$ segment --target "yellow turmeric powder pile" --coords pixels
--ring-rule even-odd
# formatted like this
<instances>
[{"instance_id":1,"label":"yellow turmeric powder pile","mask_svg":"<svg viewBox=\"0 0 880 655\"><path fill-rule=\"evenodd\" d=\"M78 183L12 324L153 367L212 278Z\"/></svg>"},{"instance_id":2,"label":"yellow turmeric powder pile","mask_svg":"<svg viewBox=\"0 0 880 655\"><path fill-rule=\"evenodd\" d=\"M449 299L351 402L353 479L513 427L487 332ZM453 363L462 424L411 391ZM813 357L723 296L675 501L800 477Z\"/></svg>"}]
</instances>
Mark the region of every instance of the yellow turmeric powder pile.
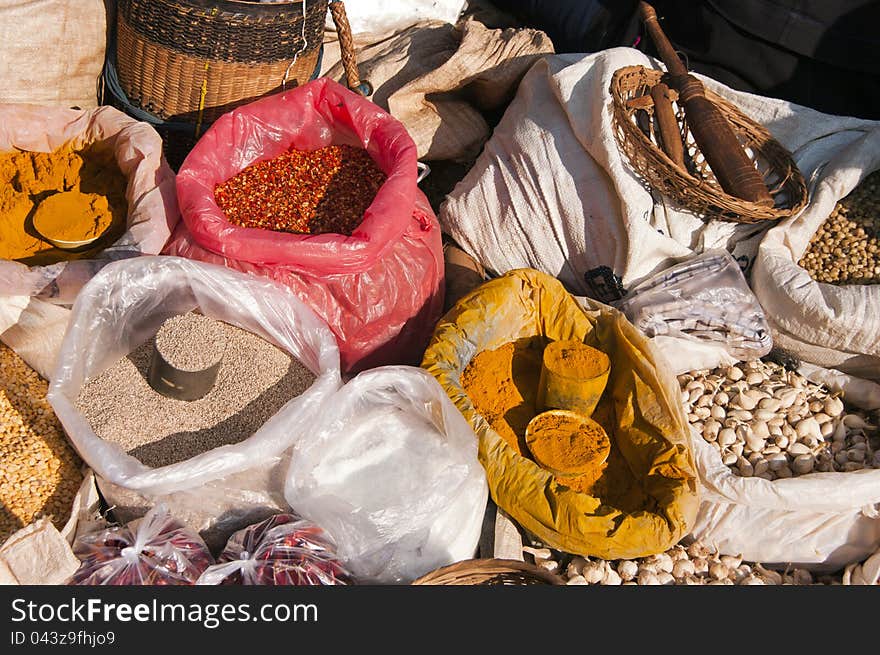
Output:
<instances>
[{"instance_id":1,"label":"yellow turmeric powder pile","mask_svg":"<svg viewBox=\"0 0 880 655\"><path fill-rule=\"evenodd\" d=\"M535 406L544 348L546 341L542 336L534 336L507 343L496 349L483 351L477 354L462 372L461 383L477 411L504 440L521 456L533 459L525 440L526 426L539 412ZM604 392L591 418L605 430L610 442L610 452L605 462L583 474L574 476L555 476L557 482L567 488L594 496L604 503L628 512L651 511L655 503L644 491L642 486L634 477L627 461L618 448L614 435L617 422L612 395Z\"/></svg>"},{"instance_id":2,"label":"yellow turmeric powder pile","mask_svg":"<svg viewBox=\"0 0 880 655\"><path fill-rule=\"evenodd\" d=\"M536 413L535 409L543 346L540 340L522 339L516 342L510 342L495 350L484 351L477 354L464 370L461 379L462 385L478 411L501 437L520 455L527 456L529 451L525 441L526 426Z\"/></svg>"},{"instance_id":3,"label":"yellow turmeric powder pile","mask_svg":"<svg viewBox=\"0 0 880 655\"><path fill-rule=\"evenodd\" d=\"M127 180L117 166L112 150L104 144L94 144L78 151L69 144L50 153L34 152L12 152L0 154L0 258L15 260L30 265L47 265L66 260L91 257L120 236L125 230L127 210L125 194ZM98 236L102 237L86 248L75 252L56 248L45 237L67 241L85 240Z\"/></svg>"}]
</instances>

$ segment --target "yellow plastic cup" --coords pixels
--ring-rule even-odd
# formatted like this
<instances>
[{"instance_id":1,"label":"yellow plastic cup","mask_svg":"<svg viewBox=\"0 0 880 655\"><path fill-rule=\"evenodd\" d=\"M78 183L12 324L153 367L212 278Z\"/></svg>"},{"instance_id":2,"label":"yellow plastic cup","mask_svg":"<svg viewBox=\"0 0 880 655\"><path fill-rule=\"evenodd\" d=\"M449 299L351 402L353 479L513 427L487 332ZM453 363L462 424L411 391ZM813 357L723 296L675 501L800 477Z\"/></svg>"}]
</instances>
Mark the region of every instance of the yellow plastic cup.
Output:
<instances>
[{"instance_id":1,"label":"yellow plastic cup","mask_svg":"<svg viewBox=\"0 0 880 655\"><path fill-rule=\"evenodd\" d=\"M536 402L538 411L554 409L570 410L588 417L592 415L606 387L610 373L611 363L607 354L577 340L552 341L544 350Z\"/></svg>"}]
</instances>

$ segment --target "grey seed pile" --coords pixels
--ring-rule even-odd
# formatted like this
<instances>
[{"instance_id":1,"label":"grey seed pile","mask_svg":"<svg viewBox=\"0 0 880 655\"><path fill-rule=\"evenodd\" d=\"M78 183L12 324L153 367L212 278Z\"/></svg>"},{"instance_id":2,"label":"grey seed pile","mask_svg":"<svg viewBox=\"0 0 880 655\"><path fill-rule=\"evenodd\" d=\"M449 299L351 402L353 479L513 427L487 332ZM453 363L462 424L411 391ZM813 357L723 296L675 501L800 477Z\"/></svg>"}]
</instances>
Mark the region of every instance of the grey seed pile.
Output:
<instances>
[{"instance_id":1,"label":"grey seed pile","mask_svg":"<svg viewBox=\"0 0 880 655\"><path fill-rule=\"evenodd\" d=\"M155 347L169 365L182 371L201 371L214 365L222 358L226 345L225 332L220 322L198 313L189 312L172 317L163 323L155 336Z\"/></svg>"},{"instance_id":2,"label":"grey seed pile","mask_svg":"<svg viewBox=\"0 0 880 655\"><path fill-rule=\"evenodd\" d=\"M880 170L867 176L849 195L839 201L830 215L813 236L806 252L799 263L816 281L834 284L880 284Z\"/></svg>"},{"instance_id":3,"label":"grey seed pile","mask_svg":"<svg viewBox=\"0 0 880 655\"><path fill-rule=\"evenodd\" d=\"M153 390L146 381L155 341L151 339L98 375L86 381L75 404L98 436L119 445L127 452L148 466L157 467L179 462L220 446L238 443L249 437L287 402L307 390L315 380L315 375L295 358L256 335L223 322L218 322L226 342L225 354L214 387L201 399L190 401L171 399ZM204 348L212 347L203 339Z\"/></svg>"}]
</instances>

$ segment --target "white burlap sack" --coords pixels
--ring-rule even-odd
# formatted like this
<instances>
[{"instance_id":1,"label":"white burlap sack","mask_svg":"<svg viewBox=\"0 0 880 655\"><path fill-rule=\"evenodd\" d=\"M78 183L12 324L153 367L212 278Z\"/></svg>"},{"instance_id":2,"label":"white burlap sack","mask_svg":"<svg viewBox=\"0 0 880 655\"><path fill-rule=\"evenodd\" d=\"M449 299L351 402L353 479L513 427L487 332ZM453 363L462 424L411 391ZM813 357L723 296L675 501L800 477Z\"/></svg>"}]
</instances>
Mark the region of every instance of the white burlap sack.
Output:
<instances>
[{"instance_id":1,"label":"white burlap sack","mask_svg":"<svg viewBox=\"0 0 880 655\"><path fill-rule=\"evenodd\" d=\"M782 568L792 565L822 572L834 571L862 560L880 546L880 469L867 469L851 472L814 473L796 477L771 481L737 476L721 460L720 453L695 432L692 439L700 477L701 499L700 509L691 534L705 543L715 545L722 554L741 555L745 560L761 562L773 567ZM861 380L851 392L848 383L839 387L848 401L868 409L880 408L880 386ZM804 372L814 379L845 381L839 374L809 367Z\"/></svg>"},{"instance_id":2,"label":"white burlap sack","mask_svg":"<svg viewBox=\"0 0 880 655\"><path fill-rule=\"evenodd\" d=\"M78 536L103 528L106 524L100 513L100 500L92 470L84 466L84 478L72 503L69 518L60 531L48 518L41 518L15 532L0 547L0 584L45 585L55 585L64 584L81 564L72 551L72 544Z\"/></svg>"},{"instance_id":3,"label":"white burlap sack","mask_svg":"<svg viewBox=\"0 0 880 655\"><path fill-rule=\"evenodd\" d=\"M500 274L519 267L533 267L557 277L574 293L610 302L615 298L589 286L584 274L600 267L609 267L625 288L681 258L710 248L727 248L747 272L766 225L708 221L669 205L665 198L650 193L636 177L614 138L609 87L614 71L630 64L661 68L658 62L632 48L612 48L591 55L575 54L548 56L533 65L520 84L519 90L471 171L454 189L440 209L441 227L492 273ZM705 86L740 107L745 113L763 125L791 152L807 179L812 172L812 144L817 138L840 151L848 144L834 137L845 130L863 128L867 121L827 116L788 102L737 92L702 76Z\"/></svg>"},{"instance_id":4,"label":"white burlap sack","mask_svg":"<svg viewBox=\"0 0 880 655\"><path fill-rule=\"evenodd\" d=\"M105 0L3 0L0 4L0 102L34 103L84 109L97 106L99 82L104 62L107 39L108 13Z\"/></svg>"},{"instance_id":5,"label":"white burlap sack","mask_svg":"<svg viewBox=\"0 0 880 655\"><path fill-rule=\"evenodd\" d=\"M387 38L374 40L357 50L356 57L361 78L370 81L375 90L370 99L403 123L417 144L419 159L473 161L492 131L482 113L499 109L509 102L526 71L540 57L554 52L552 42L542 31L522 28L490 29L477 20L467 19L457 26L437 20L419 22ZM341 62L321 74L344 83L344 72ZM325 43L325 58L330 51Z\"/></svg>"},{"instance_id":6,"label":"white burlap sack","mask_svg":"<svg viewBox=\"0 0 880 655\"><path fill-rule=\"evenodd\" d=\"M385 35L402 30L418 22L432 20L450 23L455 23L467 3L466 0L372 0L371 2L357 1L345 3L346 14L352 33L355 38L365 34L372 35ZM336 26L329 11L324 26L329 30L335 30Z\"/></svg>"},{"instance_id":7,"label":"white burlap sack","mask_svg":"<svg viewBox=\"0 0 880 655\"><path fill-rule=\"evenodd\" d=\"M862 125L815 141L809 148L811 170L816 171L810 205L799 216L786 220L767 232L760 245L752 274L752 287L770 319L775 343L806 361L825 367L832 367L856 376L880 380L880 285L834 285L817 282L797 263L806 251L813 236L834 209L836 203L854 189L867 175L880 168L880 121L872 122L864 121ZM818 124L838 120L834 117L816 114L814 119Z\"/></svg>"}]
</instances>

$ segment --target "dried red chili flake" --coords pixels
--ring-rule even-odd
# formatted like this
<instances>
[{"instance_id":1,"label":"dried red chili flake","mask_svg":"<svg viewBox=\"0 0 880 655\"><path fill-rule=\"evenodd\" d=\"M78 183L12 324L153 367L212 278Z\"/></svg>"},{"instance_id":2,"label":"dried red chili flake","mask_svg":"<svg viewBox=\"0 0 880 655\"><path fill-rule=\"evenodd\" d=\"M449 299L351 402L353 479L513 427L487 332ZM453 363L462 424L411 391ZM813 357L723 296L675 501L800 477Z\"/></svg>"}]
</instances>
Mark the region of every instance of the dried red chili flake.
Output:
<instances>
[{"instance_id":1,"label":"dried red chili flake","mask_svg":"<svg viewBox=\"0 0 880 655\"><path fill-rule=\"evenodd\" d=\"M250 166L214 188L215 200L230 222L238 226L307 234L335 233L351 235L387 177L364 149L345 145L332 145L312 151L290 150L277 157Z\"/></svg>"}]
</instances>

